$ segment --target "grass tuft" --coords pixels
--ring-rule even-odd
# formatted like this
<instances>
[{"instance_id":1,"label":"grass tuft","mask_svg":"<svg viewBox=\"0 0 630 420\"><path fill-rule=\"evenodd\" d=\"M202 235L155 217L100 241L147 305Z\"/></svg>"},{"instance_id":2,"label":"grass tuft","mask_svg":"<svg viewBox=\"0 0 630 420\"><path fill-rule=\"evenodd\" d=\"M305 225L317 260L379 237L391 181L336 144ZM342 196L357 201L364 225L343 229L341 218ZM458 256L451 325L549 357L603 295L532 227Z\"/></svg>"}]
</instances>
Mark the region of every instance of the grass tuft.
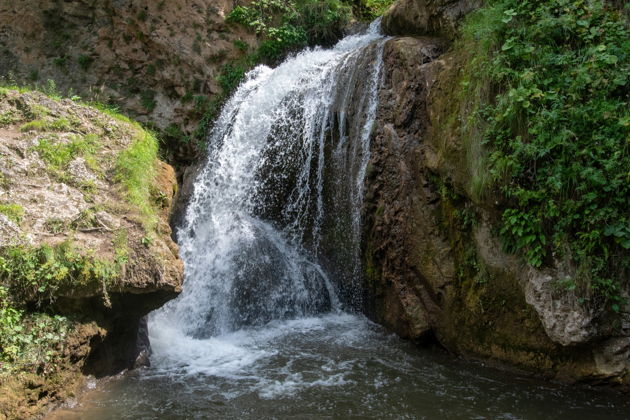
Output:
<instances>
[{"instance_id":1,"label":"grass tuft","mask_svg":"<svg viewBox=\"0 0 630 420\"><path fill-rule=\"evenodd\" d=\"M12 203L6 204L0 204L0 213L8 217L12 221L18 224L20 223L23 217L25 212L23 207L18 204Z\"/></svg>"},{"instance_id":2,"label":"grass tuft","mask_svg":"<svg viewBox=\"0 0 630 420\"><path fill-rule=\"evenodd\" d=\"M158 143L154 135L141 128L138 124L135 124L135 137L130 147L119 154L116 163L116 181L123 186L126 200L138 208L143 218L142 222L147 233L153 232L157 223L156 212L151 199L151 187L155 181L158 156Z\"/></svg>"}]
</instances>

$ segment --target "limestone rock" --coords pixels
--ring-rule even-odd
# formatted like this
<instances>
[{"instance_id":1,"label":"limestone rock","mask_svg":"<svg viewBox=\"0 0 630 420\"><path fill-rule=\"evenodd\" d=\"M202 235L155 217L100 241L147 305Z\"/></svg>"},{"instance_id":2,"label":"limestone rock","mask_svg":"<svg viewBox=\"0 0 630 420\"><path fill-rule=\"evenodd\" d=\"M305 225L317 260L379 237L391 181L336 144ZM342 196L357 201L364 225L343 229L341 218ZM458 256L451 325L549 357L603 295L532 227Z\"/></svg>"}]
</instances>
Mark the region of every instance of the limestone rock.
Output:
<instances>
[{"instance_id":1,"label":"limestone rock","mask_svg":"<svg viewBox=\"0 0 630 420\"><path fill-rule=\"evenodd\" d=\"M148 189L152 192L148 205L155 207L155 227L148 227L147 215L131 200L116 165L120 155L139 141L140 127L70 100L57 101L37 92L21 92L2 89L0 93L0 115L12 116L0 129L0 204L20 215L12 220L0 210L0 248L20 246L27 249L68 244L75 253L118 267L120 272L106 285L99 280L66 284L55 292L53 307L58 312L96 321L107 333L107 340L94 342L93 353L100 352L108 357L92 357L100 362L87 369L99 374L109 373L133 366L136 354L135 342L140 319L180 293L183 276L183 262L179 259L177 246L172 239L168 220L177 186L173 167L155 160L155 174L146 173Z\"/></svg>"},{"instance_id":2,"label":"limestone rock","mask_svg":"<svg viewBox=\"0 0 630 420\"><path fill-rule=\"evenodd\" d=\"M606 341L594 349L594 358L597 370L596 375L604 379L611 378L619 382L624 380L627 381L630 376L630 336L612 338Z\"/></svg>"},{"instance_id":3,"label":"limestone rock","mask_svg":"<svg viewBox=\"0 0 630 420\"><path fill-rule=\"evenodd\" d=\"M584 305L579 304L576 296L571 292L557 291L557 278L529 267L524 273L524 292L527 303L533 306L541 320L547 334L552 340L565 346L585 343L596 337L597 331L595 319L596 315ZM553 273L558 277L562 277L562 273Z\"/></svg>"},{"instance_id":4,"label":"limestone rock","mask_svg":"<svg viewBox=\"0 0 630 420\"><path fill-rule=\"evenodd\" d=\"M86 163L84 159L80 157L73 160L69 163L68 170L69 175L71 176L74 182L82 183L80 182L88 183L97 181L97 177L87 168Z\"/></svg>"}]
</instances>

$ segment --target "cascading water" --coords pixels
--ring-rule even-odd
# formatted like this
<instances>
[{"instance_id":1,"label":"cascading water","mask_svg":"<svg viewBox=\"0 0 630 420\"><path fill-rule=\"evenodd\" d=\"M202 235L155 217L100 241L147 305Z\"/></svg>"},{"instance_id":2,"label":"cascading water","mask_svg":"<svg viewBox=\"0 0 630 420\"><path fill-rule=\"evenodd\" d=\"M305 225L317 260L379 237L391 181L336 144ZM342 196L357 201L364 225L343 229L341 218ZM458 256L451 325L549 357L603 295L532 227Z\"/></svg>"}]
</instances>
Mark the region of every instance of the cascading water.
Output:
<instances>
[{"instance_id":1,"label":"cascading water","mask_svg":"<svg viewBox=\"0 0 630 420\"><path fill-rule=\"evenodd\" d=\"M370 138L376 110L385 38L378 34L378 21L366 33L345 38L331 50L313 49L301 53L274 69L260 67L251 72L224 109L211 134L207 163L198 178L185 222L178 234L187 275L182 296L151 316L149 325L153 351L151 368L132 371L118 381L104 382L105 391L86 396L81 407L52 416L59 419L216 418L558 418L627 418L627 401L602 399L589 390L556 388L473 366L421 350L387 333L361 316L342 311L360 305L360 273L359 246L364 179L369 159Z\"/></svg>"},{"instance_id":2,"label":"cascading water","mask_svg":"<svg viewBox=\"0 0 630 420\"><path fill-rule=\"evenodd\" d=\"M225 107L209 139L210 148L207 163L196 182L184 225L177 234L186 268L186 281L182 295L153 317L152 323L169 326L195 338L205 338L233 331L244 326L264 324L272 320L301 317L340 310L337 289L317 262L322 236L322 225L329 212L333 215L343 212L350 220L335 227L349 245L353 275L347 281L356 283L359 271L359 235L363 182L369 155L369 141L377 106L377 94L382 65L383 38L378 31L378 21L364 34L347 37L330 50L314 49L300 53L275 69L261 66L249 73L246 80ZM336 183L325 185L324 178L334 171ZM349 122L345 109L354 109L356 114ZM325 195L334 196L333 205L326 205ZM327 151L326 139L334 143L332 152Z\"/></svg>"}]
</instances>

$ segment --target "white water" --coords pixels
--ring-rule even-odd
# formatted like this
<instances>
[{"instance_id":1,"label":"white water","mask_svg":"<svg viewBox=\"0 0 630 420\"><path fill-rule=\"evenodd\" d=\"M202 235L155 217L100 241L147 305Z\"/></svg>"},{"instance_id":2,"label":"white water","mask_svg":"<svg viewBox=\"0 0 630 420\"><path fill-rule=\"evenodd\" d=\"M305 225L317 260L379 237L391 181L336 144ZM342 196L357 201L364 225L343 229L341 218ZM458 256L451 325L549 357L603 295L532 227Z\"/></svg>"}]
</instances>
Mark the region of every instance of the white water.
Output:
<instances>
[{"instance_id":1,"label":"white water","mask_svg":"<svg viewBox=\"0 0 630 420\"><path fill-rule=\"evenodd\" d=\"M310 49L290 58L274 70L262 65L253 70L226 105L209 138L209 154L206 165L198 177L184 223L177 235L186 272L183 294L151 316L149 325L154 365L164 370L236 378L256 377L261 396L301 387L298 374L282 386L252 371L252 366L276 354L263 345L271 340L304 329L319 329L343 322L366 326L363 319L343 313L335 284L318 263L324 221L337 219L325 205L325 193L349 205L350 226L340 226L345 242L351 244L351 283L357 281L359 271L360 210L363 197L363 183L369 156L370 137L377 108L377 93L381 73L384 38L378 33L379 22L375 22L366 33L345 38L332 49ZM338 133L338 142L326 163L326 137L332 130ZM340 384L344 377L328 376L311 380L317 384ZM324 174L327 166L334 166L335 181L327 189ZM347 121L346 111L350 101L358 101L353 121Z\"/></svg>"}]
</instances>

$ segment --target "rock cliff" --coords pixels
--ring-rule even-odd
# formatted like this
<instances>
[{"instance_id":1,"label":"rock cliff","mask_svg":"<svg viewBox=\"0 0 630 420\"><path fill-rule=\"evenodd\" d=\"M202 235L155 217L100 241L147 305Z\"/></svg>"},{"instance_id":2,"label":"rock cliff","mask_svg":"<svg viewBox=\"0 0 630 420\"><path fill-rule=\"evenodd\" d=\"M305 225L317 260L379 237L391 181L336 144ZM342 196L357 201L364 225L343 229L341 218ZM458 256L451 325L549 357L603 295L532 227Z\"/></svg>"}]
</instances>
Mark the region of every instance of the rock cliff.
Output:
<instances>
[{"instance_id":1,"label":"rock cliff","mask_svg":"<svg viewBox=\"0 0 630 420\"><path fill-rule=\"evenodd\" d=\"M75 0L69 1L29 0L25 2L0 1L0 76L9 77L21 83L46 84L47 80L54 80L60 90L104 103L115 103L140 122L154 124L161 129L168 128L182 136L195 130L210 98L221 92L217 79L223 66L244 55L256 44L255 36L237 25L227 26L225 16L235 6L231 0L179 0L171 1L129 0ZM172 148L176 159L186 162L191 158L191 152L185 144Z\"/></svg>"},{"instance_id":2,"label":"rock cliff","mask_svg":"<svg viewBox=\"0 0 630 420\"><path fill-rule=\"evenodd\" d=\"M434 339L455 353L560 379L628 384L630 377L630 308L626 307L616 314L583 304L574 293L557 286L566 274L559 268L535 269L518 257L504 253L496 232L499 219L499 197L489 196L478 200L471 192L471 167L460 126L467 116L467 100L459 93L466 56L455 52L450 41L458 19L444 20L444 16L460 16L460 11L469 10L471 2L404 0L396 4L383 19L384 28L388 33L432 34L433 37L398 37L388 41L385 51L385 79L380 95L380 110L373 141L369 175L366 184L364 263L370 304L368 310L372 317L405 337L420 341Z\"/></svg>"}]
</instances>

